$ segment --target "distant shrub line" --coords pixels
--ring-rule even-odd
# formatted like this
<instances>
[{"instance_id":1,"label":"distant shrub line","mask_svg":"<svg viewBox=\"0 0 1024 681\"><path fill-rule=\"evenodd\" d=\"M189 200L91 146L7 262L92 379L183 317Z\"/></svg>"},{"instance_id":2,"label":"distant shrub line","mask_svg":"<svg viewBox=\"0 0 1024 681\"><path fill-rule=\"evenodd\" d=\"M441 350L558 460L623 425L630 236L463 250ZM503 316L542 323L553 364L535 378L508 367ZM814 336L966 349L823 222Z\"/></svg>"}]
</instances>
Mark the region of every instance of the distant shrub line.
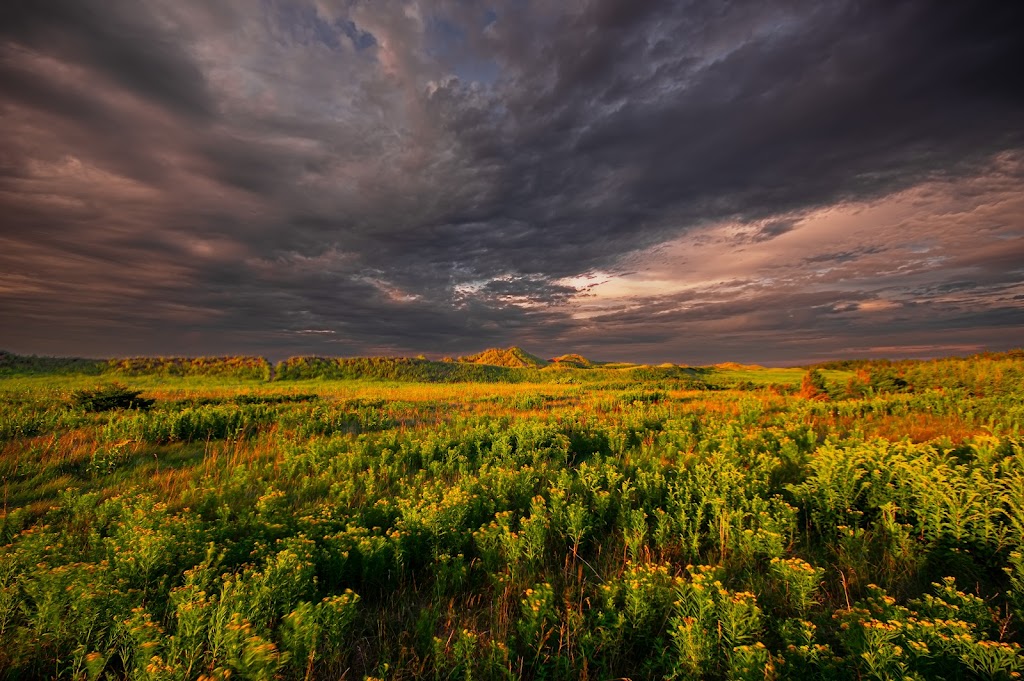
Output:
<instances>
[{"instance_id":1,"label":"distant shrub line","mask_svg":"<svg viewBox=\"0 0 1024 681\"><path fill-rule=\"evenodd\" d=\"M810 368L802 388L802 394L838 398L858 398L874 394L913 393L937 390L948 392L963 392L976 397L1003 396L1015 393L1024 380L1024 351L1015 350L1002 353L985 353L969 358L954 357L929 360L851 360L823 363ZM821 370L851 371L856 373L844 386L826 386L821 374ZM806 381L817 382L816 389L810 389Z\"/></svg>"},{"instance_id":2,"label":"distant shrub line","mask_svg":"<svg viewBox=\"0 0 1024 681\"><path fill-rule=\"evenodd\" d=\"M275 380L344 379L355 379L366 378L384 380L435 382L516 382L527 380L529 375L538 373L534 371L487 365L452 362L439 362L416 358L401 358L381 357L359 358L295 357L279 363L275 369Z\"/></svg>"},{"instance_id":3,"label":"distant shrub line","mask_svg":"<svg viewBox=\"0 0 1024 681\"><path fill-rule=\"evenodd\" d=\"M671 382L673 388L711 390L719 388L712 380L716 374L728 375L729 371L705 367L594 364L580 355L565 355L546 362L515 347L507 350L489 350L472 356L434 361L419 357L348 357L296 356L273 365L266 358L250 356L196 357L138 357L103 360L25 356L0 351L0 376L85 375L120 377L150 376L167 377L214 377L264 381L331 380L375 380L438 383L600 383L606 387L636 382ZM810 382L799 387L802 394L819 399L855 398L875 394L944 390L963 391L978 397L1011 394L1024 380L1024 349L999 353L986 353L969 358L954 357L931 360L847 360L821 363L807 368ZM845 384L830 384L821 372L853 372ZM724 386L747 390L760 385L750 381L730 382ZM774 384L775 391L788 392L790 387Z\"/></svg>"},{"instance_id":4,"label":"distant shrub line","mask_svg":"<svg viewBox=\"0 0 1024 681\"><path fill-rule=\"evenodd\" d=\"M241 356L226 356L222 357L208 357L186 358L181 357L161 358L141 357L107 360L108 371L115 373L127 375L192 376L213 376L263 380L269 380L271 367L270 362L263 357Z\"/></svg>"},{"instance_id":5,"label":"distant shrub line","mask_svg":"<svg viewBox=\"0 0 1024 681\"><path fill-rule=\"evenodd\" d=\"M174 376L230 377L244 379L269 380L271 373L271 364L266 358L251 356L191 357L141 357L106 359L96 359L26 356L0 351L0 376L39 375L102 375L139 376L143 375Z\"/></svg>"}]
</instances>

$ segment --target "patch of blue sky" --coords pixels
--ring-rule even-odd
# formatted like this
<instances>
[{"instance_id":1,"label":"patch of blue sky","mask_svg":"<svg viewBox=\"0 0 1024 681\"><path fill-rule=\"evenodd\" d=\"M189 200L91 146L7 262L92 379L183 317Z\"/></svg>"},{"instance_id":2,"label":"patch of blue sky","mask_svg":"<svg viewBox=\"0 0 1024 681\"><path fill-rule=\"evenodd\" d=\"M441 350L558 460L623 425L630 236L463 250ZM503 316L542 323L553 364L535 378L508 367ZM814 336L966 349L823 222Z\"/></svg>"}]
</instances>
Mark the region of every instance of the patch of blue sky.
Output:
<instances>
[{"instance_id":1,"label":"patch of blue sky","mask_svg":"<svg viewBox=\"0 0 1024 681\"><path fill-rule=\"evenodd\" d=\"M427 50L430 55L448 67L459 80L465 83L479 83L485 85L492 85L500 77L500 68L496 61L474 53L470 46L470 38L465 28L440 16L434 15L427 22ZM497 19L497 14L492 10L485 10L480 17L481 23L472 30L482 31Z\"/></svg>"},{"instance_id":2,"label":"patch of blue sky","mask_svg":"<svg viewBox=\"0 0 1024 681\"><path fill-rule=\"evenodd\" d=\"M375 36L371 33L361 29L351 20L338 21L338 27L346 37L350 39L357 52L359 52L373 48L378 44Z\"/></svg>"},{"instance_id":3,"label":"patch of blue sky","mask_svg":"<svg viewBox=\"0 0 1024 681\"><path fill-rule=\"evenodd\" d=\"M377 46L377 40L373 34L360 28L350 19L341 18L333 22L326 20L316 12L316 7L276 2L272 0L262 0L262 5L265 12L274 17L276 24L290 35L295 42L306 43L315 41L333 50L341 49L343 40L349 41L356 52L361 52Z\"/></svg>"}]
</instances>

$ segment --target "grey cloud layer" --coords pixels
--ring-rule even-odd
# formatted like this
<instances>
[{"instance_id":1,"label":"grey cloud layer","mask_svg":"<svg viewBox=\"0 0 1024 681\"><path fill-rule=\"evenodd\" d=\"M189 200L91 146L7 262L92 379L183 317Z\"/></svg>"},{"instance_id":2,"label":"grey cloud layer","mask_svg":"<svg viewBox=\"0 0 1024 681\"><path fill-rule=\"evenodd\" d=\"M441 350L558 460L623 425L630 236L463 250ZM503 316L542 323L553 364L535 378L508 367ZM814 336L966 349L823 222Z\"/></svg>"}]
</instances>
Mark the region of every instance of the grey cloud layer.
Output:
<instances>
[{"instance_id":1,"label":"grey cloud layer","mask_svg":"<svg viewBox=\"0 0 1024 681\"><path fill-rule=\"evenodd\" d=\"M647 297L581 319L573 306L588 299L563 282L590 272L623 272L659 245L724 220L752 225L735 247L754 249L799 230L799 215L845 202L871 201L925 182L989 176L995 159L1014 158L1024 144L1024 102L1016 71L1023 58L1022 11L1014 3L848 2L694 3L611 0L567 4L508 0L491 3L316 0L266 3L59 0L6 3L0 11L0 314L6 346L23 351L106 354L129 352L458 352L511 341L554 351L586 345L602 356L688 360L708 342L746 357L768 359L763 339L779 339L778 357L791 356L772 309L834 348L848 348L858 324L838 323L831 302L857 299L848 290L818 291L809 299L782 285L734 300L707 299L677 314L660 308L667 297ZM934 334L937 319L956 332L970 324L1003 345L1005 326L1024 322L1020 308L990 292L1020 280L1021 214L1003 212L1003 244L986 237L961 254L955 278L975 267L973 309L927 307L943 281L916 284L921 305L890 312L893 335ZM797 255L809 267L872 256L877 269L886 256L877 244ZM1020 166L1011 162L994 182L1021 188Z\"/></svg>"}]
</instances>

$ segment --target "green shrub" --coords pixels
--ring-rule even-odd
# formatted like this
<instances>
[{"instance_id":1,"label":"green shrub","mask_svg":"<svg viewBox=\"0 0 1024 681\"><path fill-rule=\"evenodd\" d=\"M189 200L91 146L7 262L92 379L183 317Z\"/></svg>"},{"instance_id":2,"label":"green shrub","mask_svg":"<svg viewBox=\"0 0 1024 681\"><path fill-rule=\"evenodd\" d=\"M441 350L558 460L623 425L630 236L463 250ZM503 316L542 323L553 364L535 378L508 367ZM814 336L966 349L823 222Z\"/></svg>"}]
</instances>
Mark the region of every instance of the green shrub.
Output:
<instances>
[{"instance_id":1,"label":"green shrub","mask_svg":"<svg viewBox=\"0 0 1024 681\"><path fill-rule=\"evenodd\" d=\"M74 406L90 412L100 412L118 409L131 409L146 410L153 406L156 400L140 397L142 391L130 389L123 385L117 383L90 389L85 389L74 391L71 399Z\"/></svg>"}]
</instances>

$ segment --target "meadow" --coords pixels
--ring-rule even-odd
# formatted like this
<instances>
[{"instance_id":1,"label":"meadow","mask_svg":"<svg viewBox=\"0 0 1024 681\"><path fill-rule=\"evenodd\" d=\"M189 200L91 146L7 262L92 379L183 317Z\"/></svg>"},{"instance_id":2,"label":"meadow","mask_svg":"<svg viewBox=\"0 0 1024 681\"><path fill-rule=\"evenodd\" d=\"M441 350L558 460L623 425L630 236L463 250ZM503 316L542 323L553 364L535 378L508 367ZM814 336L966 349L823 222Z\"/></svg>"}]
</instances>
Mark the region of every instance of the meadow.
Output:
<instances>
[{"instance_id":1,"label":"meadow","mask_svg":"<svg viewBox=\"0 0 1024 681\"><path fill-rule=\"evenodd\" d=\"M574 356L547 363L520 352L491 352L452 360L297 358L272 366L262 358L57 360L0 354L0 474L4 483L0 530L0 676L9 679L885 679L1014 679L1024 666L1024 352L927 361L854 361L799 368L602 365Z\"/></svg>"}]
</instances>

